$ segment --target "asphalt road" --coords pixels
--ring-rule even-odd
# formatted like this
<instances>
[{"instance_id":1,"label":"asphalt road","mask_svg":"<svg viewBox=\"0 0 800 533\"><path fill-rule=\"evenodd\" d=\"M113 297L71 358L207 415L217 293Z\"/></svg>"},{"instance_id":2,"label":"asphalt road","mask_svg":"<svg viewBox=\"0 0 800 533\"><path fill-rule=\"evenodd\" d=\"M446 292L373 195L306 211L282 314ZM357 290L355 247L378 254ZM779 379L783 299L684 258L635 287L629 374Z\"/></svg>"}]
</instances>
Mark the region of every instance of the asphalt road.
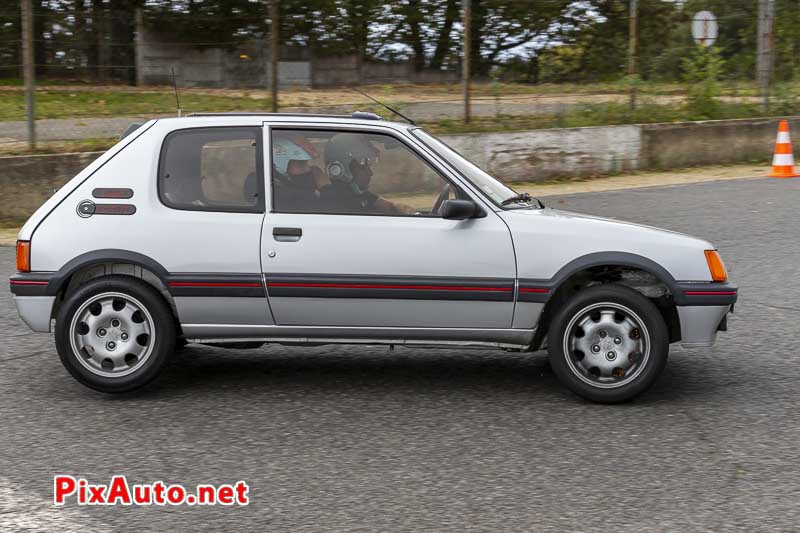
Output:
<instances>
[{"instance_id":1,"label":"asphalt road","mask_svg":"<svg viewBox=\"0 0 800 533\"><path fill-rule=\"evenodd\" d=\"M330 347L300 348L268 347L250 352L194 347L181 354L157 383L135 396L109 397L81 387L62 370L49 335L33 335L18 321L7 287L0 298L0 531L22 527L82 531L249 531L562 530L653 531L798 530L800 522L800 387L800 289L796 283L800 252L800 180L758 180L720 182L548 198L549 205L656 225L709 238L717 244L741 290L736 312L714 350L674 349L666 371L653 389L629 405L594 406L561 389L542 355L479 351ZM70 473L101 483L120 473L136 484L158 480L189 484L246 481L252 486L249 507L51 508L53 473ZM12 249L0 248L0 268L12 272Z\"/></svg>"}]
</instances>

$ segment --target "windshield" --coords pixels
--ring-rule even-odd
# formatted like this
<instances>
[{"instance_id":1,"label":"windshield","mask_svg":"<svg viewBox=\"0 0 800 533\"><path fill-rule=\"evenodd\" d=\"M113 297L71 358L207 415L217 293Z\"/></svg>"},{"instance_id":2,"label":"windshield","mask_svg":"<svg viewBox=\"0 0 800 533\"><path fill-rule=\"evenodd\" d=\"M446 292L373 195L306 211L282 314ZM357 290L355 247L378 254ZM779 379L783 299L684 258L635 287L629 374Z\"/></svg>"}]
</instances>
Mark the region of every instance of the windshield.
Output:
<instances>
[{"instance_id":1,"label":"windshield","mask_svg":"<svg viewBox=\"0 0 800 533\"><path fill-rule=\"evenodd\" d=\"M413 134L445 159L480 190L487 197L498 206L503 206L503 202L518 196L516 192L499 181L465 158L440 140L421 129L417 128L411 130Z\"/></svg>"}]
</instances>

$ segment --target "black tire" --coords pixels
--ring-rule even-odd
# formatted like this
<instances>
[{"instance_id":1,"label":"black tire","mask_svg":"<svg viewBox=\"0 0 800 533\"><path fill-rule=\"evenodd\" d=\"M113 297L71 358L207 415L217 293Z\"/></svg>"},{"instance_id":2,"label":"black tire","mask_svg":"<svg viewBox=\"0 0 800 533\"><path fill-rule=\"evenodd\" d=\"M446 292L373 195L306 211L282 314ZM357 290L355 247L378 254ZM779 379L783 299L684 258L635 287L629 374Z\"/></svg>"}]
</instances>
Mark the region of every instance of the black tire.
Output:
<instances>
[{"instance_id":1,"label":"black tire","mask_svg":"<svg viewBox=\"0 0 800 533\"><path fill-rule=\"evenodd\" d=\"M622 285L609 284L591 287L581 291L568 300L556 313L551 322L548 333L548 350L551 367L561 382L574 393L586 399L601 403L617 403L630 400L648 389L656 380L664 369L668 358L669 342L668 330L661 314L653 303L637 291ZM573 318L592 305L606 302L621 305L631 310L641 319L648 334L649 356L642 366L641 371L631 381L612 388L605 388L589 383L577 375L581 372L568 362L568 358L573 357L571 353L565 353L565 340L566 330Z\"/></svg>"},{"instance_id":2,"label":"black tire","mask_svg":"<svg viewBox=\"0 0 800 533\"><path fill-rule=\"evenodd\" d=\"M62 364L75 379L84 385L95 390L107 393L124 393L143 387L157 377L174 350L176 339L176 328L174 318L167 304L159 293L150 285L138 279L126 276L113 275L94 279L67 295L56 316L55 342ZM132 297L142 304L151 315L154 329L152 349L147 358L132 373L122 376L109 377L96 374L87 369L77 358L82 357L72 348L70 326L73 318L83 304L93 297L108 292L120 293Z\"/></svg>"}]
</instances>

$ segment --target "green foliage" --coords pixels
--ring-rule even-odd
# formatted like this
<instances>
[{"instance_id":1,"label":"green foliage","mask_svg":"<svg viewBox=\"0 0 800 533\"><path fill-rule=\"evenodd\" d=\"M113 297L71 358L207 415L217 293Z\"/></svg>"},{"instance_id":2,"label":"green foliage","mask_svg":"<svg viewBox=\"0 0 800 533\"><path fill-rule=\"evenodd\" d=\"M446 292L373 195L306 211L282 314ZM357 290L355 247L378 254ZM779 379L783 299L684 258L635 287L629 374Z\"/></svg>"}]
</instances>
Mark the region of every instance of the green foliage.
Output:
<instances>
[{"instance_id":1,"label":"green foliage","mask_svg":"<svg viewBox=\"0 0 800 533\"><path fill-rule=\"evenodd\" d=\"M725 64L717 47L710 47L706 48L698 45L690 56L683 61L683 67L684 71L683 78L687 85L687 111L694 120L699 120L719 118L720 112L720 106L719 97L722 91L719 80Z\"/></svg>"}]
</instances>

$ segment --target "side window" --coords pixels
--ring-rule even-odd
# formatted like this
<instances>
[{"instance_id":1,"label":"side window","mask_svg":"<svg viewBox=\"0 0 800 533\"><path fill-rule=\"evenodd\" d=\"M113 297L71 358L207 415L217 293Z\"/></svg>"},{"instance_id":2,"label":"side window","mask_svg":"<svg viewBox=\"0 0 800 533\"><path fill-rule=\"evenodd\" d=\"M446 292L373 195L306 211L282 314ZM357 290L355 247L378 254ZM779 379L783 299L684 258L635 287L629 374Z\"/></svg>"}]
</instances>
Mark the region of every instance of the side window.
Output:
<instances>
[{"instance_id":1,"label":"side window","mask_svg":"<svg viewBox=\"0 0 800 533\"><path fill-rule=\"evenodd\" d=\"M188 210L242 212L262 212L263 208L260 144L261 128L245 127L219 127L180 130L170 133L166 138L162 147L158 176L158 191L162 202L172 208Z\"/></svg>"},{"instance_id":2,"label":"side window","mask_svg":"<svg viewBox=\"0 0 800 533\"><path fill-rule=\"evenodd\" d=\"M271 134L273 211L278 212L436 216L443 201L449 198L463 198L465 194L443 177L411 149L391 135L345 131L281 129L273 129Z\"/></svg>"}]
</instances>

